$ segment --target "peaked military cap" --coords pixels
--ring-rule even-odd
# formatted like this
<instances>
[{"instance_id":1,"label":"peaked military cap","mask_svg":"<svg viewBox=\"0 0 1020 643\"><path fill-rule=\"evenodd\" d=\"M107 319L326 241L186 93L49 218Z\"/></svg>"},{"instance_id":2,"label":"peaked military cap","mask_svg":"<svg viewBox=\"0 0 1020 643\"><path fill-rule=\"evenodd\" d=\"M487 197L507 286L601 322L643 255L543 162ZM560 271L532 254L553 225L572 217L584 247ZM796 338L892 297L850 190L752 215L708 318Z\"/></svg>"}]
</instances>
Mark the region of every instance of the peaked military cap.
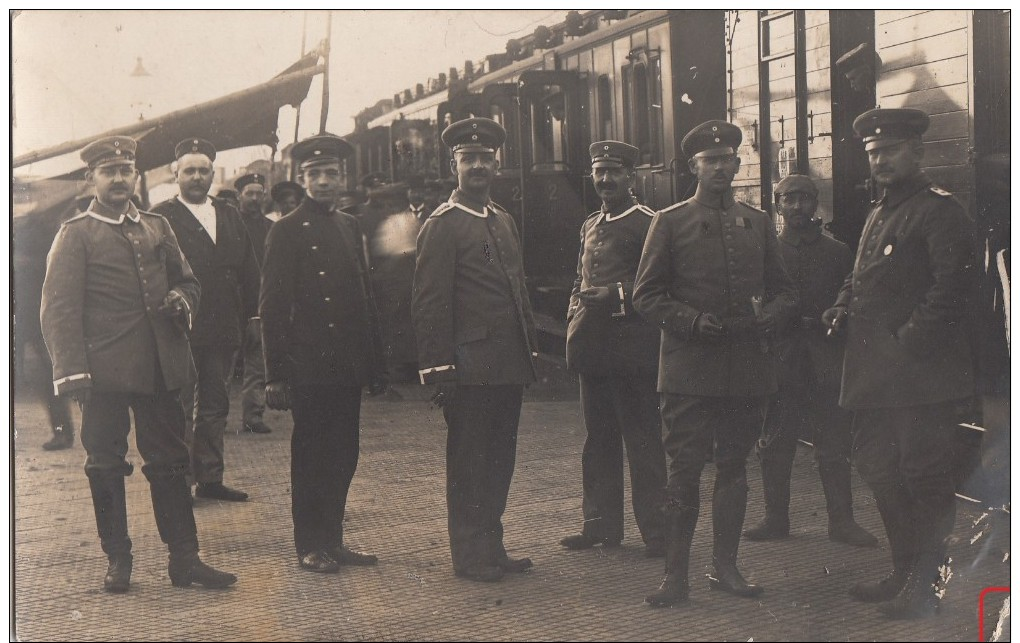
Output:
<instances>
[{"instance_id":1,"label":"peaked military cap","mask_svg":"<svg viewBox=\"0 0 1020 643\"><path fill-rule=\"evenodd\" d=\"M302 169L325 163L336 163L354 154L354 148L342 138L332 134L320 134L305 139L294 145L291 151L292 161Z\"/></svg>"},{"instance_id":2,"label":"peaked military cap","mask_svg":"<svg viewBox=\"0 0 1020 643\"><path fill-rule=\"evenodd\" d=\"M593 143L589 146L589 153L593 168L612 167L622 167L633 168L640 157L640 150L636 147L620 141L607 140Z\"/></svg>"},{"instance_id":3,"label":"peaked military cap","mask_svg":"<svg viewBox=\"0 0 1020 643\"><path fill-rule=\"evenodd\" d=\"M476 117L463 120L453 123L444 130L441 135L442 142L450 148L452 152L462 150L495 152L504 142L506 138L506 132L502 126L494 120Z\"/></svg>"},{"instance_id":4,"label":"peaked military cap","mask_svg":"<svg viewBox=\"0 0 1020 643\"><path fill-rule=\"evenodd\" d=\"M696 158L735 154L742 140L742 133L740 128L728 122L719 120L710 120L695 127L684 137L681 144L683 152L690 158Z\"/></svg>"},{"instance_id":5,"label":"peaked military cap","mask_svg":"<svg viewBox=\"0 0 1020 643\"><path fill-rule=\"evenodd\" d=\"M91 169L105 165L129 163L134 162L137 145L135 140L126 136L109 136L92 142L84 147L80 152L80 159Z\"/></svg>"},{"instance_id":6,"label":"peaked military cap","mask_svg":"<svg viewBox=\"0 0 1020 643\"><path fill-rule=\"evenodd\" d=\"M175 148L175 158L179 160L182 157L187 154L202 154L208 157L212 162L216 157L216 150L212 143L206 140L199 138L190 138L179 142Z\"/></svg>"},{"instance_id":7,"label":"peaked military cap","mask_svg":"<svg viewBox=\"0 0 1020 643\"><path fill-rule=\"evenodd\" d=\"M845 74L857 67L874 63L875 53L872 48L865 43L861 43L838 58L835 64L836 69L841 73Z\"/></svg>"},{"instance_id":8,"label":"peaked military cap","mask_svg":"<svg viewBox=\"0 0 1020 643\"><path fill-rule=\"evenodd\" d=\"M234 188L240 193L246 186L252 184L257 184L263 186L266 184L266 179L265 175L254 173L249 173L238 178L234 183Z\"/></svg>"},{"instance_id":9,"label":"peaked military cap","mask_svg":"<svg viewBox=\"0 0 1020 643\"><path fill-rule=\"evenodd\" d=\"M271 197L273 201L279 202L288 194L294 194L300 199L304 193L304 187L295 182L289 181L283 181L273 186L270 192Z\"/></svg>"},{"instance_id":10,"label":"peaked military cap","mask_svg":"<svg viewBox=\"0 0 1020 643\"><path fill-rule=\"evenodd\" d=\"M777 197L783 194L798 192L808 194L817 197L819 192L817 187L812 179L806 175L800 174L791 174L780 180L773 191Z\"/></svg>"},{"instance_id":11,"label":"peaked military cap","mask_svg":"<svg viewBox=\"0 0 1020 643\"><path fill-rule=\"evenodd\" d=\"M854 120L853 127L855 131L863 140L867 151L897 144L907 139L919 137L927 130L930 120L928 115L921 110L910 108L876 108L863 113Z\"/></svg>"}]
</instances>

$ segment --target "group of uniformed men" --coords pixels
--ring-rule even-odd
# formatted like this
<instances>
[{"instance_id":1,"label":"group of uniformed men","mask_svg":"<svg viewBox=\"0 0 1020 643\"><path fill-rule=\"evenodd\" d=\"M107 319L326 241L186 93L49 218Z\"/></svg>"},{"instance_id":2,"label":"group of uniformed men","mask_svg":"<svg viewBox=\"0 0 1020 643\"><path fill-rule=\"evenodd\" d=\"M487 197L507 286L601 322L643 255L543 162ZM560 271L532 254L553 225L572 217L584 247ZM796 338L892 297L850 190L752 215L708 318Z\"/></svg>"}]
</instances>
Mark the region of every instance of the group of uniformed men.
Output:
<instances>
[{"instance_id":1,"label":"group of uniformed men","mask_svg":"<svg viewBox=\"0 0 1020 643\"><path fill-rule=\"evenodd\" d=\"M568 313L567 365L578 374L587 436L583 452L583 528L560 542L570 550L618 546L623 538L623 444L629 456L635 518L650 557L665 557L665 579L645 600L656 607L681 603L689 598L688 565L700 506L699 485L707 455L717 467L712 506L713 588L748 598L763 592L736 568L747 498L746 459L759 442L767 507L764 522L742 533L761 541L789 535L790 472L799 428L812 429L828 511L830 539L864 547L878 542L853 520L850 486L851 434L857 467L875 494L892 552L893 571L884 578L850 588L856 600L876 602L893 618L932 614L945 542L954 520L951 441L955 401L970 394L974 382L963 324L973 263L968 220L953 197L932 185L920 168L928 116L917 110L874 109L853 124L864 141L875 183L884 191L867 220L857 257L819 228L817 186L805 175L787 176L774 191L786 225L780 236L768 214L733 199L741 130L724 120L702 123L681 142L699 186L693 198L656 213L632 195L639 149L613 140L591 144L592 181L603 206L583 223L577 273ZM97 196L87 211L63 225L49 255L41 318L58 392L76 396L83 409L82 435L100 538L110 560L105 589L126 592L132 566L123 497L130 408L174 585L227 586L236 578L200 563L186 475L193 472L201 495L234 501L241 493L222 485L223 384L246 327L245 355L257 363L264 350L265 401L271 409L292 409L292 506L296 550L302 569L328 573L377 560L343 545L343 511L357 461L361 389L385 390L386 376L364 240L356 218L337 209L342 163L353 151L341 138L319 134L293 147L304 199L277 223L254 228L207 196L215 151L200 139L185 140L176 152L181 196L148 214L132 206L135 142L122 136L96 141L81 152ZM506 132L492 119L473 118L453 123L442 134L459 187L425 221L418 236L412 302L421 384L432 385L447 424L447 502L452 565L457 576L486 583L532 567L532 560L507 555L502 520L514 467L523 388L535 381L536 331L524 279L520 238L512 217L489 198ZM198 374L195 440L189 457L181 398L194 356ZM264 191L264 178L248 177L238 185L243 209L245 191ZM239 299L228 316L217 313L217 301Z\"/></svg>"}]
</instances>

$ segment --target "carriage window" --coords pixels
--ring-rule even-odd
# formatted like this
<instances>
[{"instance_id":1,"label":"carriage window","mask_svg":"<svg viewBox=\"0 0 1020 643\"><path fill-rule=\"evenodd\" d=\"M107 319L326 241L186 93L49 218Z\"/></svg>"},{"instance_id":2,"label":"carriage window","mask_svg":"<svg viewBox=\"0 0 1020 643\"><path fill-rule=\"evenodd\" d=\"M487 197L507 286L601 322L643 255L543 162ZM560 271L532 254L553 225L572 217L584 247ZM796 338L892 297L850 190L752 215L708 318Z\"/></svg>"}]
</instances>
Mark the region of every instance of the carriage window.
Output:
<instances>
[{"instance_id":1,"label":"carriage window","mask_svg":"<svg viewBox=\"0 0 1020 643\"><path fill-rule=\"evenodd\" d=\"M657 56L652 59L641 53L637 62L624 66L622 70L624 89L624 125L628 142L641 149L641 164L662 164L661 136L663 111L662 106L662 88L661 59Z\"/></svg>"},{"instance_id":2,"label":"carriage window","mask_svg":"<svg viewBox=\"0 0 1020 643\"><path fill-rule=\"evenodd\" d=\"M501 105L493 104L491 108L491 118L501 125L506 131L508 135L505 143L497 152L497 156L501 169L514 169L520 167L520 157L516 138L517 126L513 111L504 109Z\"/></svg>"},{"instance_id":3,"label":"carriage window","mask_svg":"<svg viewBox=\"0 0 1020 643\"><path fill-rule=\"evenodd\" d=\"M606 74L598 77L597 86L597 92L599 128L599 135L601 140L606 140L612 138L613 134L612 103L612 86L609 78Z\"/></svg>"},{"instance_id":4,"label":"carriage window","mask_svg":"<svg viewBox=\"0 0 1020 643\"><path fill-rule=\"evenodd\" d=\"M534 163L544 169L566 170L568 161L566 157L567 143L567 130L565 120L565 101L562 89L551 85L531 105L532 127L532 145L534 152Z\"/></svg>"}]
</instances>

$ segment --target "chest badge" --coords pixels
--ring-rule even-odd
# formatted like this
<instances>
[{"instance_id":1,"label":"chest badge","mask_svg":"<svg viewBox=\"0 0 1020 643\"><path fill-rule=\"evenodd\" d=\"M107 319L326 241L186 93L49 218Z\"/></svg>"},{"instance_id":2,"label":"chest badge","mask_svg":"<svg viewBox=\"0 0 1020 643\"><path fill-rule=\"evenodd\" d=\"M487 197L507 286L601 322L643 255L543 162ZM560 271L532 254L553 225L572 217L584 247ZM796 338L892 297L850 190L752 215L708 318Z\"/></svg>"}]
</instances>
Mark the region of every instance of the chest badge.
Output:
<instances>
[{"instance_id":1,"label":"chest badge","mask_svg":"<svg viewBox=\"0 0 1020 643\"><path fill-rule=\"evenodd\" d=\"M894 248L892 244L889 244L884 247L883 252L884 256L890 256L893 252Z\"/></svg>"}]
</instances>

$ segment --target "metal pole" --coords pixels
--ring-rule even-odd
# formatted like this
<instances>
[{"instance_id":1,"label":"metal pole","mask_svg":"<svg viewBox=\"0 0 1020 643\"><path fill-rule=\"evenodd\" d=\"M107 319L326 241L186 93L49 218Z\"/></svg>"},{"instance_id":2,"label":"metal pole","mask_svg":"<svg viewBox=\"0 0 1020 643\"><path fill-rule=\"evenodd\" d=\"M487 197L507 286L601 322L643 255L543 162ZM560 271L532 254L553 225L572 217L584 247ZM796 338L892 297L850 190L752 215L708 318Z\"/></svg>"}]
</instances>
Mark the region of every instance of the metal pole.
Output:
<instances>
[{"instance_id":1,"label":"metal pole","mask_svg":"<svg viewBox=\"0 0 1020 643\"><path fill-rule=\"evenodd\" d=\"M324 71L322 85L322 102L320 116L320 122L319 133L322 134L326 132L326 123L328 115L329 89L329 65L331 45L331 38L332 10L327 12L326 37L324 43Z\"/></svg>"},{"instance_id":2,"label":"metal pole","mask_svg":"<svg viewBox=\"0 0 1020 643\"><path fill-rule=\"evenodd\" d=\"M299 59L305 57L306 49L307 16L308 12L306 9L303 15L303 21L301 43L301 50ZM301 109L303 105L303 99L297 106L293 140L294 144L298 141L301 116ZM289 171L289 180L294 181L296 174L296 169L292 166Z\"/></svg>"}]
</instances>

